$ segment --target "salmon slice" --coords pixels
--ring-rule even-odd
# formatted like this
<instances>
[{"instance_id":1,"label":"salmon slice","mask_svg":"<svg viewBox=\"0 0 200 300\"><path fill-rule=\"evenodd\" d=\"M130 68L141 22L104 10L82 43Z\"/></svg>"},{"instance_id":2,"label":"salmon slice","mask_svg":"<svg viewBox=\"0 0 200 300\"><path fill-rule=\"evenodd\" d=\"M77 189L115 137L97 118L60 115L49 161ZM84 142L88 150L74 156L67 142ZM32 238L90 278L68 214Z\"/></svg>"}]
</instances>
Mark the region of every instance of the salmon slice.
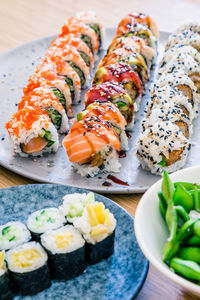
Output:
<instances>
[{"instance_id":1,"label":"salmon slice","mask_svg":"<svg viewBox=\"0 0 200 300\"><path fill-rule=\"evenodd\" d=\"M33 138L26 144L21 144L21 148L24 153L28 153L28 154L40 152L42 150L47 146L48 142L45 138L39 137L35 137L37 138Z\"/></svg>"}]
</instances>

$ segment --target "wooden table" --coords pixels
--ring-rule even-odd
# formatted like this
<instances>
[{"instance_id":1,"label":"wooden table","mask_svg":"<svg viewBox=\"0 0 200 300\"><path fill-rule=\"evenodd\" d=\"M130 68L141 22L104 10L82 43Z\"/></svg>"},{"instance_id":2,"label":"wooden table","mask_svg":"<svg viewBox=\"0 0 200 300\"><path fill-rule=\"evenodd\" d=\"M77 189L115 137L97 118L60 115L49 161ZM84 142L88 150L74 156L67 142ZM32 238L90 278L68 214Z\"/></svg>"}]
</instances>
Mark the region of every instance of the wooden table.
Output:
<instances>
[{"instance_id":1,"label":"wooden table","mask_svg":"<svg viewBox=\"0 0 200 300\"><path fill-rule=\"evenodd\" d=\"M160 30L171 31L175 29L180 22L187 18L195 18L197 21L200 13L200 0L170 0L166 1L162 0L131 0L99 0L61 0L57 1L53 0L0 0L0 26L1 30L0 39L0 52L4 52L11 48L28 41L59 32L62 25L68 16L72 16L77 12L81 10L95 10L102 19L105 26L110 27L116 26L123 16L130 11L142 11L150 14L157 23ZM147 300L168 299L172 300L179 299L198 299L198 297L187 293L178 286L174 284L159 273L150 265L148 276L142 289L136 298L138 300ZM32 183L37 183L15 174L1 167L0 168L0 188ZM108 197L122 206L133 216L134 216L137 205L141 197L141 193L131 195L108 195Z\"/></svg>"}]
</instances>

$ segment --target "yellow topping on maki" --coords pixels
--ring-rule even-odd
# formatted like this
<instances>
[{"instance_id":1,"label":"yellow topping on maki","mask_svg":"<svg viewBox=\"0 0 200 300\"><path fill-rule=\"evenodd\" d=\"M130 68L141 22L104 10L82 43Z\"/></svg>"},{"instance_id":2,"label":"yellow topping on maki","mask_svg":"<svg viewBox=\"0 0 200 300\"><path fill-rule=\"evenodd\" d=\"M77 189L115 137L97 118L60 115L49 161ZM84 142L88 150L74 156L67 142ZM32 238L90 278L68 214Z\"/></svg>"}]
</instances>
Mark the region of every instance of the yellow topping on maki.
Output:
<instances>
[{"instance_id":1,"label":"yellow topping on maki","mask_svg":"<svg viewBox=\"0 0 200 300\"><path fill-rule=\"evenodd\" d=\"M34 260L35 260L41 257L41 256L38 250L33 248L31 249L22 250L18 252L13 254L12 257L13 264L17 267L24 268L31 266L34 262Z\"/></svg>"},{"instance_id":2,"label":"yellow topping on maki","mask_svg":"<svg viewBox=\"0 0 200 300\"><path fill-rule=\"evenodd\" d=\"M5 256L5 252L4 251L0 251L0 269L3 269Z\"/></svg>"},{"instance_id":3,"label":"yellow topping on maki","mask_svg":"<svg viewBox=\"0 0 200 300\"><path fill-rule=\"evenodd\" d=\"M103 234L108 233L108 232L107 228L103 225L98 225L100 226L96 227L90 231L90 235L93 237L94 236Z\"/></svg>"},{"instance_id":4,"label":"yellow topping on maki","mask_svg":"<svg viewBox=\"0 0 200 300\"><path fill-rule=\"evenodd\" d=\"M62 248L63 249L67 247L73 239L73 235L69 233L61 233L63 234L58 234L56 237L56 244L58 248Z\"/></svg>"}]
</instances>

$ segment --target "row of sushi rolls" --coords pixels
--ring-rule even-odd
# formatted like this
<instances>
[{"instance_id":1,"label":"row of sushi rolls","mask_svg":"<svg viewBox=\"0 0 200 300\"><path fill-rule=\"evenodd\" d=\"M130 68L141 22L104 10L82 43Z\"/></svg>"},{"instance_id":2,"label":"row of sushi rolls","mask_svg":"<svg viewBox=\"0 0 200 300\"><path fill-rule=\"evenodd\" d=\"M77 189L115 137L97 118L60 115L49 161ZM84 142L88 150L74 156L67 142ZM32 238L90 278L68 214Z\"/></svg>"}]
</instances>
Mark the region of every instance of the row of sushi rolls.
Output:
<instances>
[{"instance_id":1,"label":"row of sushi rolls","mask_svg":"<svg viewBox=\"0 0 200 300\"><path fill-rule=\"evenodd\" d=\"M0 300L7 300L12 299L16 294L23 295L33 295L46 289L51 286L51 279L56 280L68 280L77 277L85 271L88 265L97 263L113 254L114 248L114 240L116 224L116 220L113 214L105 206L103 202L96 201L93 192L79 194L79 193L64 195L62 203L59 207L48 207L34 212L27 216L26 225L19 221L10 222L0 226Z\"/></svg>"},{"instance_id":2,"label":"row of sushi rolls","mask_svg":"<svg viewBox=\"0 0 200 300\"><path fill-rule=\"evenodd\" d=\"M77 172L83 176L94 176L101 172L120 172L119 152L128 150L128 142L127 131L133 130L135 113L140 109L141 98L150 79L152 67L158 52L159 31L154 21L148 15L141 13L131 13L124 17L119 24L115 35L105 55L100 62L92 82L92 87L86 91L84 98L85 109L78 113L70 129L68 118L73 117L73 105L80 103L80 95L81 89L88 87L91 74L104 40L104 33L102 23L96 14L90 11L80 13L75 17L70 17L63 26L60 35L52 41L43 61L36 69L35 73L30 76L22 98L18 105L18 110L6 125L15 152L23 156L37 156L46 152L57 151L59 144L58 133L67 133L62 142L70 161ZM160 174L164 166L169 173L175 171L185 164L189 150L191 146L192 120L198 116L198 109L200 86L200 24L192 21L180 26L169 38L165 45L164 54L160 63L156 80L150 87L150 100L146 107L146 114L145 119L142 123L142 132L137 145L135 151L142 167L156 174Z\"/></svg>"}]
</instances>

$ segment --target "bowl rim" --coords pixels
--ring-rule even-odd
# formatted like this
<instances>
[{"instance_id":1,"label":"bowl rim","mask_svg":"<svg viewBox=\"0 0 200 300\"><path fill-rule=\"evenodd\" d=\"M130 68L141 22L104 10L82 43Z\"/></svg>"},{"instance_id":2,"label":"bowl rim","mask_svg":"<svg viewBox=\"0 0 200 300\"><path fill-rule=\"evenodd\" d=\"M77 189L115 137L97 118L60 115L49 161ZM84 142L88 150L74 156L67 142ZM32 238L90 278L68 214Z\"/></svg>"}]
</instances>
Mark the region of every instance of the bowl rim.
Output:
<instances>
[{"instance_id":1,"label":"bowl rim","mask_svg":"<svg viewBox=\"0 0 200 300\"><path fill-rule=\"evenodd\" d=\"M171 280L178 284L184 288L186 288L192 292L200 295L200 288L197 284L193 283L186 279L178 275L173 271L163 262L154 256L146 245L140 225L142 218L142 211L149 196L152 192L152 190L157 189L158 186L161 185L162 179L163 178L161 178L148 189L144 194L140 200L140 201L136 209L135 218L134 228L137 241L143 253L153 266L164 275ZM173 178L183 174L189 173L190 174L199 171L199 175L200 173L200 165L196 166L182 169L169 175L172 180L174 180Z\"/></svg>"}]
</instances>

